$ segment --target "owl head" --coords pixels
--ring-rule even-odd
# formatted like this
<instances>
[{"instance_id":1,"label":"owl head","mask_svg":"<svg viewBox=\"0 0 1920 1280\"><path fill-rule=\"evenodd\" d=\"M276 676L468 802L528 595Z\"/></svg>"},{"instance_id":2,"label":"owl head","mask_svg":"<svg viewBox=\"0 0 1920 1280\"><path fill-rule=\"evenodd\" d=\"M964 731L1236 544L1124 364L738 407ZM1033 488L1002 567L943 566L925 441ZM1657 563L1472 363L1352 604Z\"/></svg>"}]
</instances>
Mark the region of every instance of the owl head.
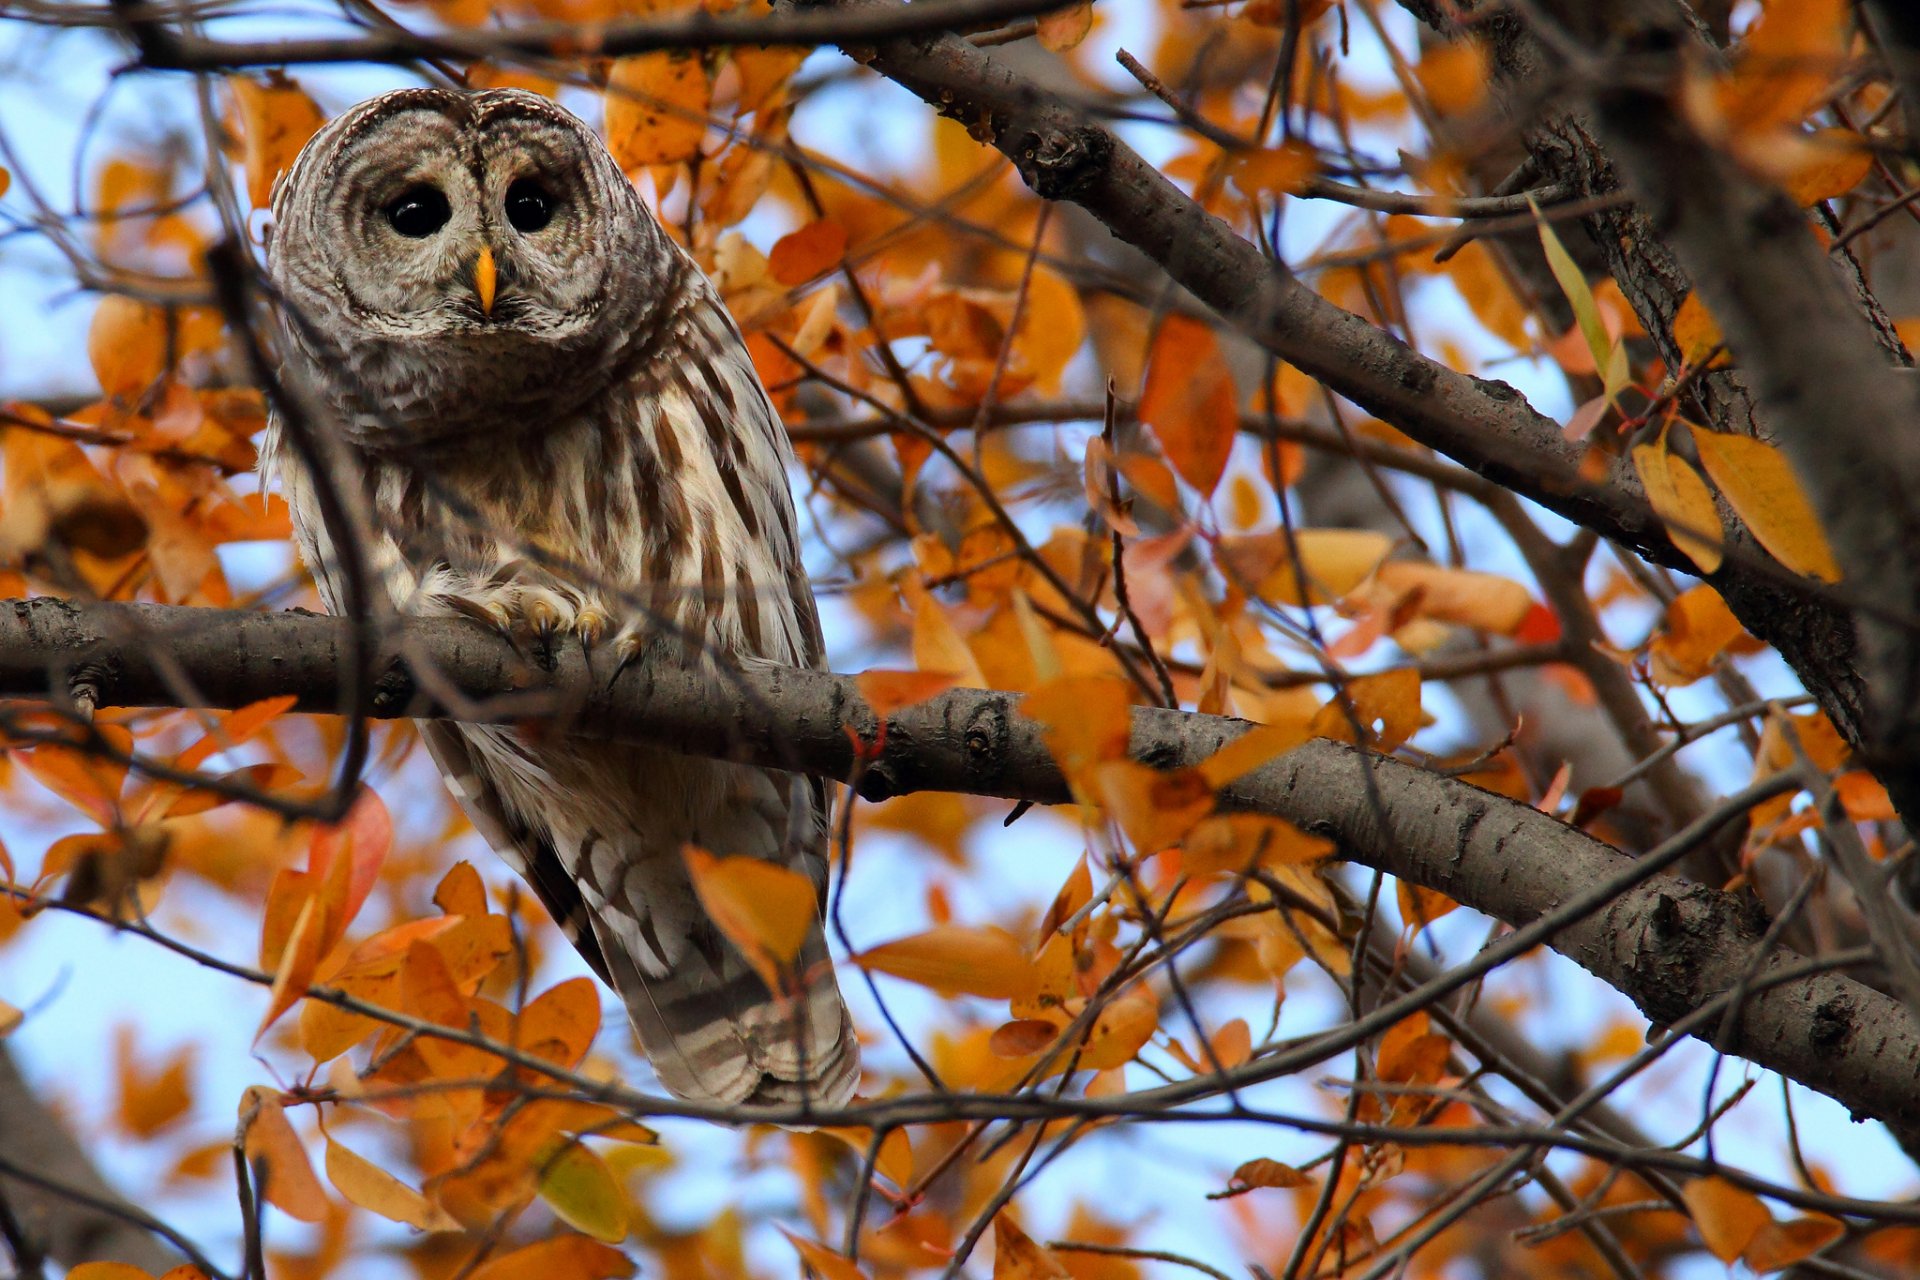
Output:
<instances>
[{"instance_id":1,"label":"owl head","mask_svg":"<svg viewBox=\"0 0 1920 1280\"><path fill-rule=\"evenodd\" d=\"M500 430L537 427L576 398L582 404L620 376L684 268L684 258L653 219L599 138L583 122L550 100L524 91L399 90L364 102L333 120L309 141L275 194L267 265L280 297L288 366L333 407L345 432L367 445L403 447L476 443Z\"/></svg>"}]
</instances>

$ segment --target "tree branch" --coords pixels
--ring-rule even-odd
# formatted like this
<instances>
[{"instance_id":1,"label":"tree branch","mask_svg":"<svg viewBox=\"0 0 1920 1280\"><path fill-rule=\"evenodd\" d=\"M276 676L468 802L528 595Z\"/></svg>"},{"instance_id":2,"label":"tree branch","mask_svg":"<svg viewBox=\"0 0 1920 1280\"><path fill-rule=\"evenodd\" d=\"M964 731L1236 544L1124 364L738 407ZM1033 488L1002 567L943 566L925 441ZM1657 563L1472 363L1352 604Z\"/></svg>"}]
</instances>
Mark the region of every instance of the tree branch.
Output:
<instances>
[{"instance_id":1,"label":"tree branch","mask_svg":"<svg viewBox=\"0 0 1920 1280\"><path fill-rule=\"evenodd\" d=\"M1223 794L1223 803L1278 815L1335 839L1343 856L1437 890L1516 927L1546 920L1551 945L1635 1000L1657 1024L1671 1024L1747 980L1757 991L1714 1043L1909 1133L1920 1129L1920 1097L1911 1088L1911 1064L1920 1058L1920 1029L1895 1001L1831 973L1796 977L1761 991L1760 976L1796 962L1790 953L1761 948L1762 923L1743 899L1666 877L1538 810L1395 760L1316 740L1245 777ZM1069 791L1039 732L1012 694L959 689L877 721L849 676L761 664L728 672L685 666L664 646L617 676L573 645L524 658L503 638L464 620L402 619L376 627L372 716L443 715L423 687L456 692L463 717L506 723L553 715L566 731L853 781L870 800L916 790L945 790L1055 804ZM180 679L193 705L230 708L289 693L306 709L331 710L353 623L305 613L252 614L151 605L86 605L43 599L0 605L0 695L62 698L82 680L102 705L181 705ZM1244 721L1145 707L1134 712L1133 756L1164 770L1194 764L1246 730ZM431 681L417 680L402 654L435 667ZM1684 838L1702 840L1729 810Z\"/></svg>"}]
</instances>

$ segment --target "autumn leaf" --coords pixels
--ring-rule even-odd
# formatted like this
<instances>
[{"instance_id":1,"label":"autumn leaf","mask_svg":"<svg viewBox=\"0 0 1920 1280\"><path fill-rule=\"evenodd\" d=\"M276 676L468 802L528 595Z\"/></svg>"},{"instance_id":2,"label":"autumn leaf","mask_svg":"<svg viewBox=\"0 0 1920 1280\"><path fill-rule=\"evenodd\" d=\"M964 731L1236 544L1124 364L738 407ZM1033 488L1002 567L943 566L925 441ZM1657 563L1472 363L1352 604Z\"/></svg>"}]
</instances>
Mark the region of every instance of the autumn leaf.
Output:
<instances>
[{"instance_id":1,"label":"autumn leaf","mask_svg":"<svg viewBox=\"0 0 1920 1280\"><path fill-rule=\"evenodd\" d=\"M996 928L940 924L927 931L876 946L852 957L862 967L929 987L946 996L965 994L994 999L1011 999L1026 990L1031 981L1031 962L1024 948L1009 932Z\"/></svg>"},{"instance_id":2,"label":"autumn leaf","mask_svg":"<svg viewBox=\"0 0 1920 1280\"><path fill-rule=\"evenodd\" d=\"M605 1244L580 1236L561 1236L522 1247L492 1259L471 1272L469 1280L590 1280L620 1280L634 1274L637 1268L625 1255Z\"/></svg>"},{"instance_id":3,"label":"autumn leaf","mask_svg":"<svg viewBox=\"0 0 1920 1280\"><path fill-rule=\"evenodd\" d=\"M625 1238L630 1220L626 1194L604 1160L583 1144L573 1141L564 1143L539 1162L539 1196L563 1222L595 1240L613 1244Z\"/></svg>"},{"instance_id":4,"label":"autumn leaf","mask_svg":"<svg viewBox=\"0 0 1920 1280\"><path fill-rule=\"evenodd\" d=\"M1657 442L1633 446L1631 453L1633 464L1655 514L1659 516L1674 544L1705 573L1717 572L1723 559L1722 544L1723 528L1711 492L1692 466L1670 453L1664 431Z\"/></svg>"},{"instance_id":5,"label":"autumn leaf","mask_svg":"<svg viewBox=\"0 0 1920 1280\"><path fill-rule=\"evenodd\" d=\"M1827 582L1838 582L1842 576L1820 521L1787 460L1773 444L1748 437L1696 429L1692 439L1709 477L1762 545L1789 570Z\"/></svg>"},{"instance_id":6,"label":"autumn leaf","mask_svg":"<svg viewBox=\"0 0 1920 1280\"><path fill-rule=\"evenodd\" d=\"M1204 497L1212 493L1223 474L1238 428L1237 396L1211 326L1176 313L1164 318L1153 342L1139 414L1152 429L1177 473Z\"/></svg>"},{"instance_id":7,"label":"autumn leaf","mask_svg":"<svg viewBox=\"0 0 1920 1280\"><path fill-rule=\"evenodd\" d=\"M818 916L817 890L805 874L758 858L740 856L719 858L690 845L683 850L689 875L703 908L723 934L739 948L773 991L781 990L780 974L789 972Z\"/></svg>"},{"instance_id":8,"label":"autumn leaf","mask_svg":"<svg viewBox=\"0 0 1920 1280\"><path fill-rule=\"evenodd\" d=\"M102 297L88 330L87 352L103 395L130 400L141 395L159 379L167 367L169 339L167 317L158 307L122 295L112 294Z\"/></svg>"},{"instance_id":9,"label":"autumn leaf","mask_svg":"<svg viewBox=\"0 0 1920 1280\"><path fill-rule=\"evenodd\" d=\"M936 671L893 671L871 670L855 676L855 683L863 699L876 717L884 720L900 710L929 700L945 692L957 682L954 675Z\"/></svg>"},{"instance_id":10,"label":"autumn leaf","mask_svg":"<svg viewBox=\"0 0 1920 1280\"><path fill-rule=\"evenodd\" d=\"M1681 1196L1708 1250L1723 1262L1730 1263L1738 1259L1765 1229L1773 1224L1772 1215L1758 1197L1718 1176L1691 1179L1681 1186Z\"/></svg>"},{"instance_id":11,"label":"autumn leaf","mask_svg":"<svg viewBox=\"0 0 1920 1280\"><path fill-rule=\"evenodd\" d=\"M240 141L249 199L255 209L268 208L276 182L291 166L303 146L326 120L322 112L298 84L275 69L260 77L244 75L229 76L227 83L233 98L235 132Z\"/></svg>"},{"instance_id":12,"label":"autumn leaf","mask_svg":"<svg viewBox=\"0 0 1920 1280\"><path fill-rule=\"evenodd\" d=\"M1398 749L1420 728L1422 718L1419 675L1415 670L1405 668L1348 680L1318 711L1308 727L1308 735L1353 743L1357 736L1383 753Z\"/></svg>"},{"instance_id":13,"label":"autumn leaf","mask_svg":"<svg viewBox=\"0 0 1920 1280\"><path fill-rule=\"evenodd\" d=\"M845 256L848 245L847 229L829 219L815 219L776 241L768 257L768 269L773 278L784 286L793 287L803 284L837 266Z\"/></svg>"},{"instance_id":14,"label":"autumn leaf","mask_svg":"<svg viewBox=\"0 0 1920 1280\"><path fill-rule=\"evenodd\" d=\"M1846 1226L1840 1220L1822 1215L1813 1215L1784 1222L1770 1221L1755 1234L1742 1254L1742 1260L1757 1273L1763 1274L1784 1269L1804 1261L1846 1235Z\"/></svg>"},{"instance_id":15,"label":"autumn leaf","mask_svg":"<svg viewBox=\"0 0 1920 1280\"><path fill-rule=\"evenodd\" d=\"M423 1230L447 1230L457 1228L458 1224L427 1201L425 1197L370 1161L329 1138L326 1145L325 1168L328 1179L347 1201L387 1219Z\"/></svg>"},{"instance_id":16,"label":"autumn leaf","mask_svg":"<svg viewBox=\"0 0 1920 1280\"><path fill-rule=\"evenodd\" d=\"M1052 1252L1031 1239L1020 1227L1008 1210L1003 1209L994 1219L995 1249L992 1280L1068 1280L1069 1273Z\"/></svg>"},{"instance_id":17,"label":"autumn leaf","mask_svg":"<svg viewBox=\"0 0 1920 1280\"><path fill-rule=\"evenodd\" d=\"M260 1085L247 1088L240 1103L240 1137L248 1163L264 1166L264 1198L289 1215L304 1222L317 1223L323 1219L327 1210L326 1196L311 1167L303 1145L285 1115L276 1093Z\"/></svg>"},{"instance_id":18,"label":"autumn leaf","mask_svg":"<svg viewBox=\"0 0 1920 1280\"><path fill-rule=\"evenodd\" d=\"M1090 31L1092 23L1092 0L1076 0L1065 7L1039 16L1037 20L1037 40L1043 48L1055 52L1062 52L1078 46Z\"/></svg>"},{"instance_id":19,"label":"autumn leaf","mask_svg":"<svg viewBox=\"0 0 1920 1280\"><path fill-rule=\"evenodd\" d=\"M865 1275L851 1260L821 1244L798 1235L781 1226L780 1231L794 1247L808 1267L823 1280L866 1280Z\"/></svg>"},{"instance_id":20,"label":"autumn leaf","mask_svg":"<svg viewBox=\"0 0 1920 1280\"><path fill-rule=\"evenodd\" d=\"M699 55L680 51L665 51L618 58L613 62L606 86L605 131L608 146L622 168L631 174L649 166L686 161L698 156L705 133L711 86Z\"/></svg>"},{"instance_id":21,"label":"autumn leaf","mask_svg":"<svg viewBox=\"0 0 1920 1280\"><path fill-rule=\"evenodd\" d=\"M1237 1197L1257 1189L1270 1188L1289 1189L1314 1185L1312 1179L1290 1165L1267 1158L1257 1158L1245 1162L1235 1168L1224 1191L1209 1193L1207 1199L1216 1200Z\"/></svg>"}]
</instances>

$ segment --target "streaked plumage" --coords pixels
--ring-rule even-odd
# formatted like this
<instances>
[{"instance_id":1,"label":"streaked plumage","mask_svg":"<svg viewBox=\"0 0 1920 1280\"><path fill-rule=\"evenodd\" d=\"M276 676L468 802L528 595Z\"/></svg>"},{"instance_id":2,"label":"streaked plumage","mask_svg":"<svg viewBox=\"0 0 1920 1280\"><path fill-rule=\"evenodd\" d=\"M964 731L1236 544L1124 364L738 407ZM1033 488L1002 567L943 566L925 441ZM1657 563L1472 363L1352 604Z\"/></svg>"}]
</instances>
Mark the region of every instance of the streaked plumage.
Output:
<instances>
[{"instance_id":1,"label":"streaked plumage","mask_svg":"<svg viewBox=\"0 0 1920 1280\"><path fill-rule=\"evenodd\" d=\"M712 660L820 666L823 649L785 477L790 448L739 334L702 272L659 228L596 136L565 110L531 93L401 90L359 105L315 135L275 195L269 271L282 297L285 371L349 451L377 528L368 549L387 596L406 613L464 612L517 628L556 626L631 649L650 636L676 636ZM705 919L684 869L683 846L771 859L805 870L824 895L829 817L825 789L807 778L614 744L533 738L504 728L428 723L421 730L452 791L488 842L526 878L596 971L620 992L661 1081L678 1096L723 1102L842 1101L857 1083L857 1047L817 926L802 959L815 978L796 1018ZM286 490L304 555L330 608L342 605L339 566L320 516L313 480L294 460L276 422L265 456ZM535 187L546 199L547 221L528 199Z\"/></svg>"}]
</instances>

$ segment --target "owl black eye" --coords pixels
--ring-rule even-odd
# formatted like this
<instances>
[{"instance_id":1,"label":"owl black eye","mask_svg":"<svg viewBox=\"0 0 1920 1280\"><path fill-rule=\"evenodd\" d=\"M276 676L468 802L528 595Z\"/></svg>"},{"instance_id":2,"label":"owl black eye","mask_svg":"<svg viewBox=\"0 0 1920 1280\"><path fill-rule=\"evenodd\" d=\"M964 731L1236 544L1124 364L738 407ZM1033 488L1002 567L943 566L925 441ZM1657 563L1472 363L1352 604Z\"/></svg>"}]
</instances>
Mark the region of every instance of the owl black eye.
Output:
<instances>
[{"instance_id":1,"label":"owl black eye","mask_svg":"<svg viewBox=\"0 0 1920 1280\"><path fill-rule=\"evenodd\" d=\"M449 202L444 194L431 186L421 185L410 188L385 208L385 216L395 231L409 238L424 238L434 234L449 221L451 214Z\"/></svg>"},{"instance_id":2,"label":"owl black eye","mask_svg":"<svg viewBox=\"0 0 1920 1280\"><path fill-rule=\"evenodd\" d=\"M538 231L550 223L553 212L553 197L539 182L531 179L519 179L510 184L505 196L505 211L509 225L524 234Z\"/></svg>"}]
</instances>

